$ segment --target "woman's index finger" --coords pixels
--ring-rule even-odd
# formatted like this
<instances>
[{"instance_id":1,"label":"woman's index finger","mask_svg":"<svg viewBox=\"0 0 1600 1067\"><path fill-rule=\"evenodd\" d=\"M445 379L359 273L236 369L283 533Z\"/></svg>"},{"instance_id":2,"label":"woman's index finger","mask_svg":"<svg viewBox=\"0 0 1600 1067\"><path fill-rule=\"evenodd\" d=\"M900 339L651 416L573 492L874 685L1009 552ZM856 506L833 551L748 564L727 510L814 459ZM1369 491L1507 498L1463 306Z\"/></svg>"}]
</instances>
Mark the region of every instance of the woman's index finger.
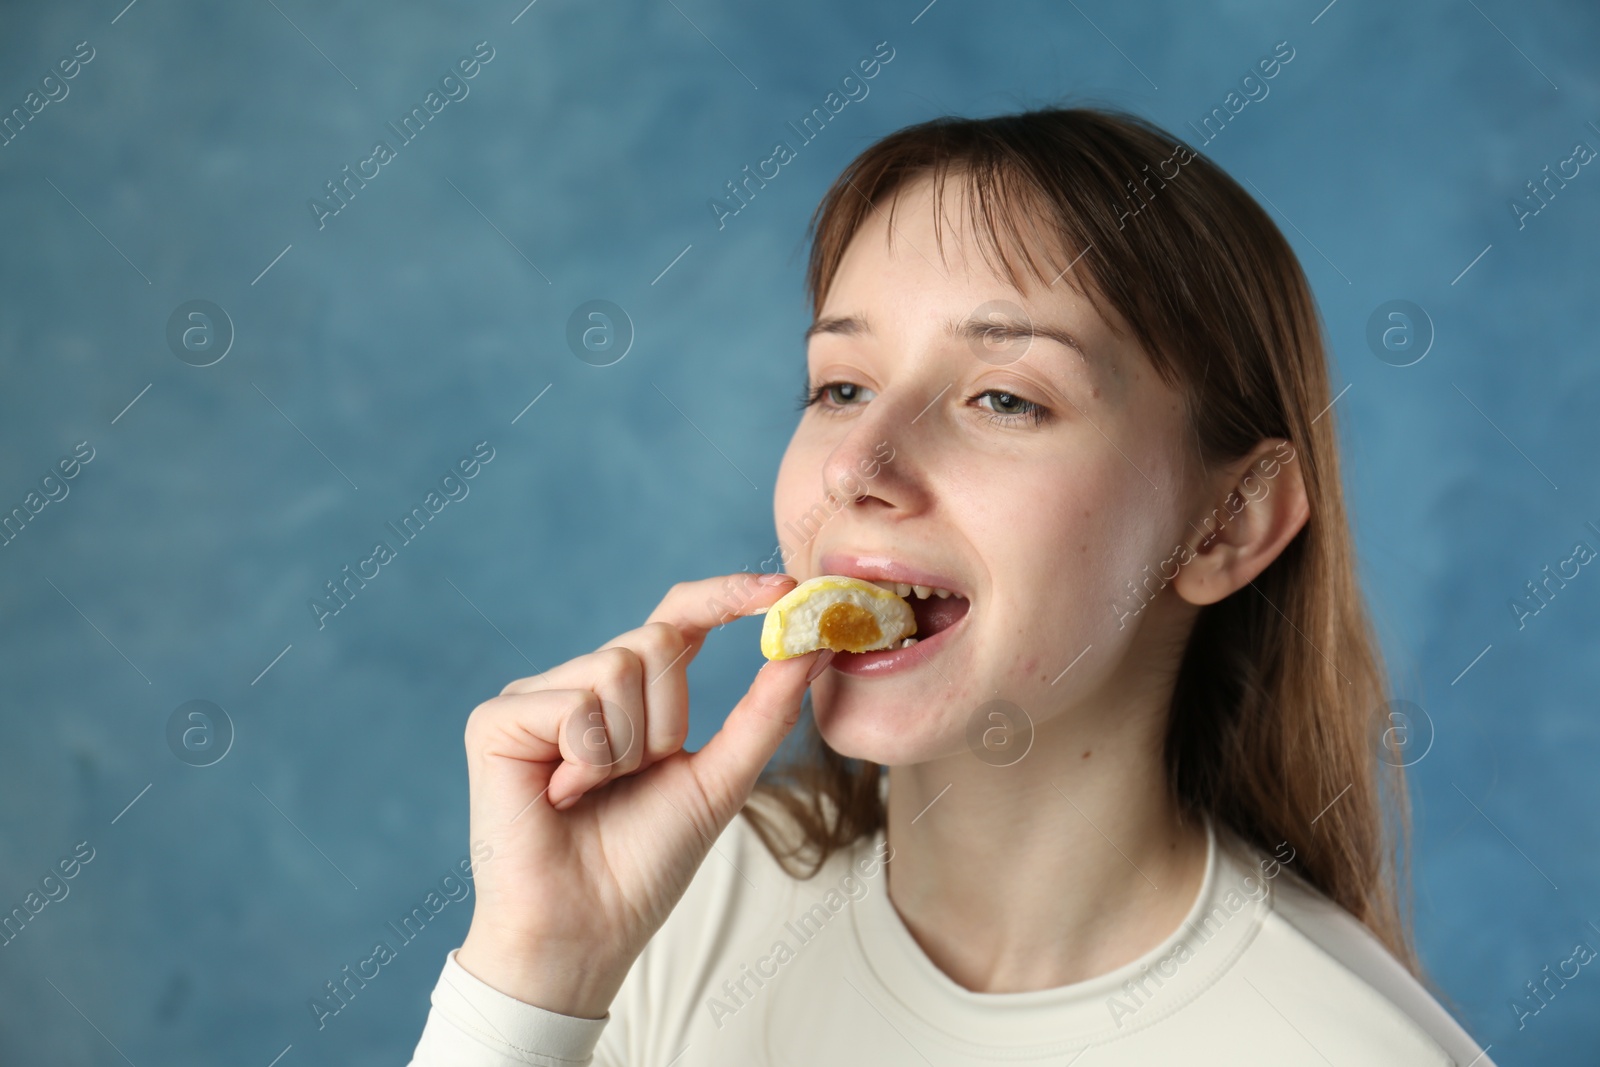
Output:
<instances>
[{"instance_id":1,"label":"woman's index finger","mask_svg":"<svg viewBox=\"0 0 1600 1067\"><path fill-rule=\"evenodd\" d=\"M665 622L678 627L689 641L698 642L712 629L738 618L763 612L798 583L788 574L762 574L739 572L733 574L675 584L647 619L646 623Z\"/></svg>"}]
</instances>

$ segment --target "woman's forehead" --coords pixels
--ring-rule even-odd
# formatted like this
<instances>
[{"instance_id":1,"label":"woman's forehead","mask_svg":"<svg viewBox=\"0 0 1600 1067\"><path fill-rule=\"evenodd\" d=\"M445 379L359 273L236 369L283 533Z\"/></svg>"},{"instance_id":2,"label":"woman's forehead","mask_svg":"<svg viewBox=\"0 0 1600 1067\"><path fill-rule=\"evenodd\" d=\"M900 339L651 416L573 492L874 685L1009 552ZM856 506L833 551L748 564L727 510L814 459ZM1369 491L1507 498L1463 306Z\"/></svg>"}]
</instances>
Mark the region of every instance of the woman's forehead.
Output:
<instances>
[{"instance_id":1,"label":"woman's forehead","mask_svg":"<svg viewBox=\"0 0 1600 1067\"><path fill-rule=\"evenodd\" d=\"M902 258L916 268L924 265L944 278L958 265L982 283L991 299L1012 301L1025 306L1054 307L1070 302L1074 317L1093 316L1115 335L1125 333L1125 324L1099 291L1092 274L1092 248L1077 248L1059 228L1043 220L1054 217L1041 194L1015 181L976 182L968 173L954 169L940 178L937 205L934 199L935 177L928 172L910 176L879 199L850 239L822 304L829 307L839 281L855 282L864 263L876 266L886 259Z\"/></svg>"}]
</instances>

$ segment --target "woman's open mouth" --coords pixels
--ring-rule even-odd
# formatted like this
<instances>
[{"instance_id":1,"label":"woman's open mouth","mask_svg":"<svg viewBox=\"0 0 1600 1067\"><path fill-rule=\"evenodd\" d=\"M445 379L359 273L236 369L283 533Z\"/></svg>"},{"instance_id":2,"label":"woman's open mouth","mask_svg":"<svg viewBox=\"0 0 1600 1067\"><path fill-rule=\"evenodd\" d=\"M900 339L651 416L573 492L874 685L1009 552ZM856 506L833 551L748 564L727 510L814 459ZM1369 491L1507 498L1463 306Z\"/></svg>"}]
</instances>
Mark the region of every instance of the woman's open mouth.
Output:
<instances>
[{"instance_id":1,"label":"woman's open mouth","mask_svg":"<svg viewBox=\"0 0 1600 1067\"><path fill-rule=\"evenodd\" d=\"M942 588L912 585L869 578L873 583L903 596L911 607L916 623L916 635L904 639L900 647L864 653L836 652L829 666L843 673L860 676L877 676L896 672L929 663L949 640L969 613L971 604L967 598Z\"/></svg>"}]
</instances>

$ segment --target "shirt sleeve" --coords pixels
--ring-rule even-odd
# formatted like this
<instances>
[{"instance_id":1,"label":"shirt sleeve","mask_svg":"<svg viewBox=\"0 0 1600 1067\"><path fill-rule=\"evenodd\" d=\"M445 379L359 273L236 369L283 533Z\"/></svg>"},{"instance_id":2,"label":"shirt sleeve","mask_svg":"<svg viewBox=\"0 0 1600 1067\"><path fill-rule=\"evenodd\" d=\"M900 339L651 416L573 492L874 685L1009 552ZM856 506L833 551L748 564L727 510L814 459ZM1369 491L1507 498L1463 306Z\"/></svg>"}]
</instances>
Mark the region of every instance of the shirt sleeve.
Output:
<instances>
[{"instance_id":1,"label":"shirt sleeve","mask_svg":"<svg viewBox=\"0 0 1600 1067\"><path fill-rule=\"evenodd\" d=\"M515 1064L539 1067L585 1067L593 1063L596 1047L611 1015L596 1019L567 1016L526 1003L500 992L459 966L453 949L447 956L440 978L431 995L431 1009L421 1036L408 1067L510 1067Z\"/></svg>"}]
</instances>

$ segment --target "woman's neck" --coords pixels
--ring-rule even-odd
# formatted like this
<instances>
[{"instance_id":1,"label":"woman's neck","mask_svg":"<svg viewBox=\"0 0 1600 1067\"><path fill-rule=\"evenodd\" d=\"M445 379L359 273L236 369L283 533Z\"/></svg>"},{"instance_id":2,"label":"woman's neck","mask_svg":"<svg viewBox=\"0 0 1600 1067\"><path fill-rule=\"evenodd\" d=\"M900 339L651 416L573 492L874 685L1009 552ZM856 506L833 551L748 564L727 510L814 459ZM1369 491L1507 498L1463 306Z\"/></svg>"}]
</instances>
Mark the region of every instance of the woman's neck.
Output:
<instances>
[{"instance_id":1,"label":"woman's neck","mask_svg":"<svg viewBox=\"0 0 1600 1067\"><path fill-rule=\"evenodd\" d=\"M1017 992L1058 987L1109 972L1149 951L1176 930L1200 890L1206 863L1206 830L1194 819L1181 823L1167 786L1158 731L1165 715L1102 715L1114 728L1085 729L1076 713L1039 725L1025 757L1009 767L993 767L969 755L889 769L888 839L892 849L888 896L915 939L933 962L958 985L976 992Z\"/></svg>"}]
</instances>

